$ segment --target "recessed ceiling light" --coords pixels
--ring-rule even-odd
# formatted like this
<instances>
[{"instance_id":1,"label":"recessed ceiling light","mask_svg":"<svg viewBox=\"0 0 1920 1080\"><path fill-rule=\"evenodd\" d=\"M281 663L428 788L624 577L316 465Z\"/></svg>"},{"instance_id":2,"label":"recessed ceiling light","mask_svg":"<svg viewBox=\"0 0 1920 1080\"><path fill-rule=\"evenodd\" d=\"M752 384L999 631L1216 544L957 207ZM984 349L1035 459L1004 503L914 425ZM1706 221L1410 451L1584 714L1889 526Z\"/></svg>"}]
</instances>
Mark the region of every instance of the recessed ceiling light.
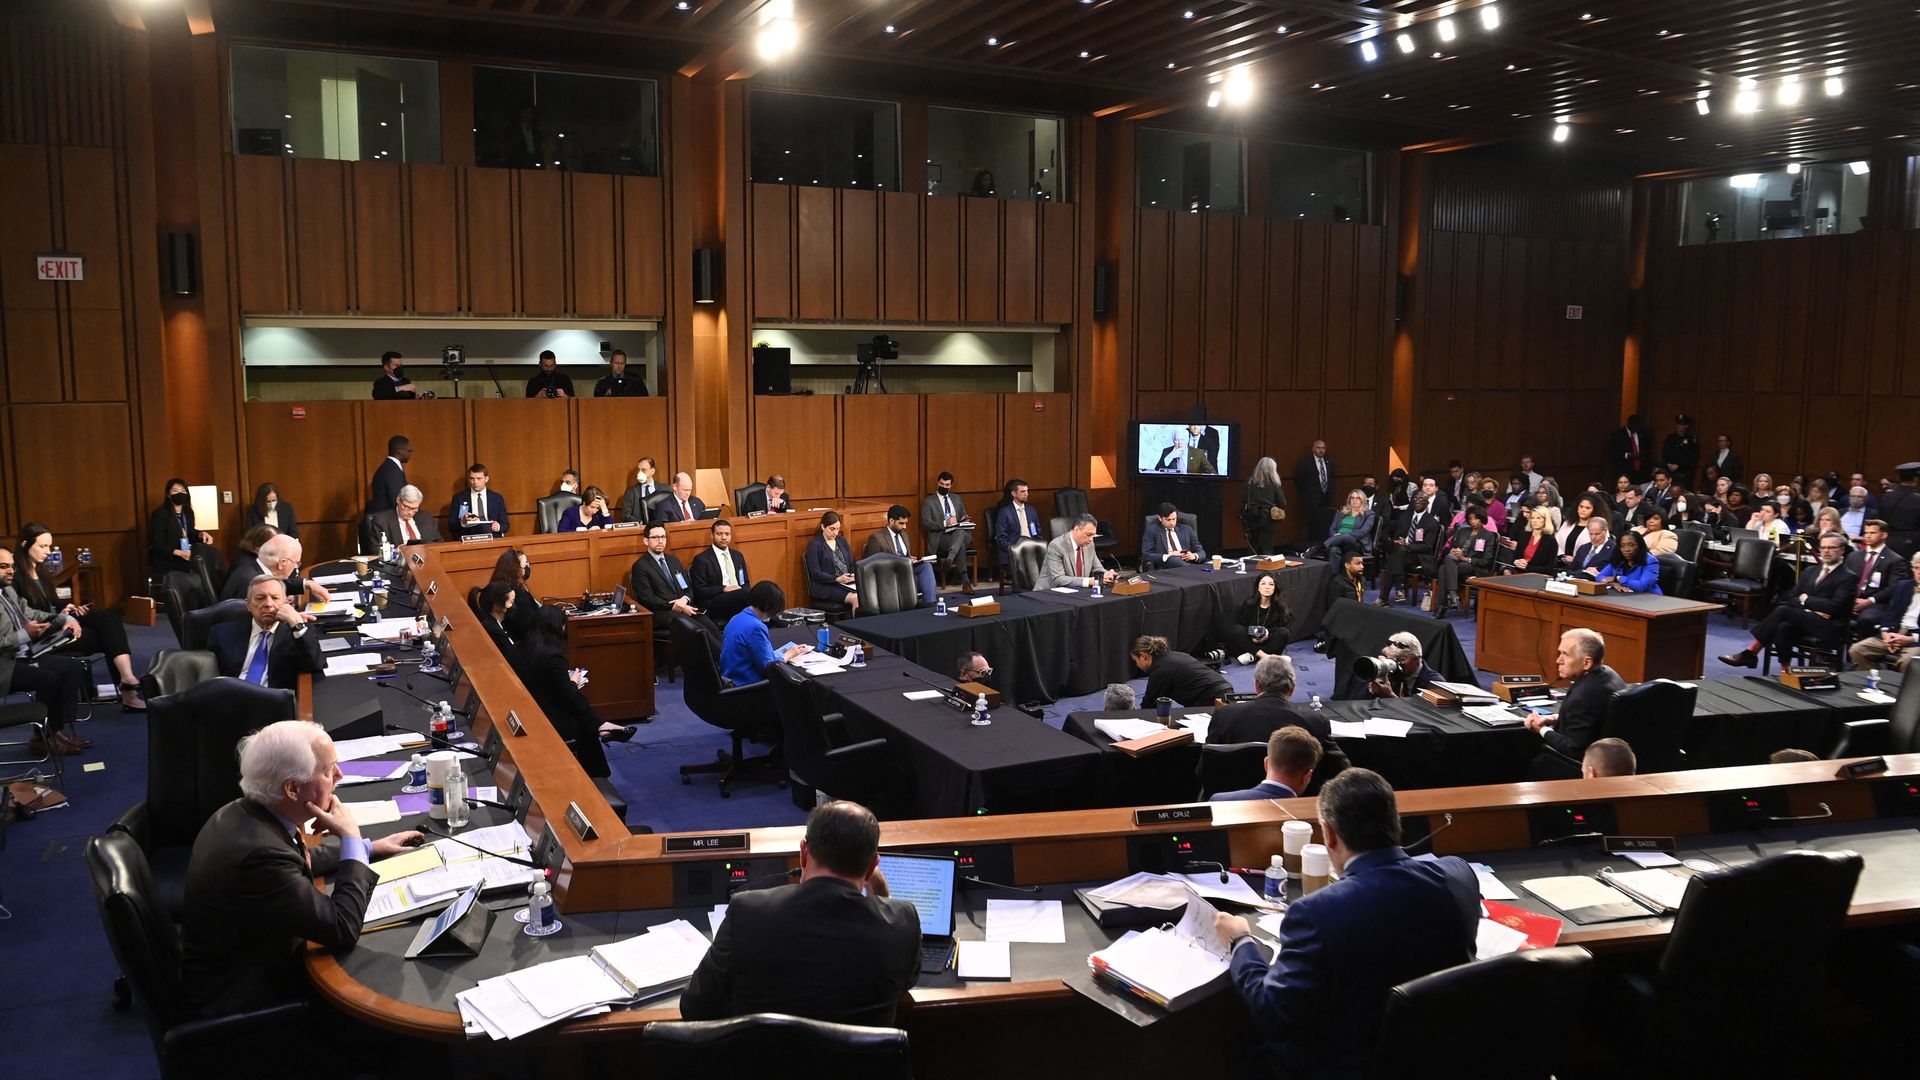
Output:
<instances>
[{"instance_id":1,"label":"recessed ceiling light","mask_svg":"<svg viewBox=\"0 0 1920 1080\"><path fill-rule=\"evenodd\" d=\"M1396 44L1403 54L1412 54L1416 48L1416 43L1410 34L1402 33L1396 36Z\"/></svg>"},{"instance_id":2,"label":"recessed ceiling light","mask_svg":"<svg viewBox=\"0 0 1920 1080\"><path fill-rule=\"evenodd\" d=\"M1849 163L1848 167L1852 174L1858 176L1868 175L1870 171L1870 165L1868 161L1864 160L1857 160Z\"/></svg>"},{"instance_id":3,"label":"recessed ceiling light","mask_svg":"<svg viewBox=\"0 0 1920 1080\"><path fill-rule=\"evenodd\" d=\"M1798 175L1801 171L1801 166L1799 162L1790 162L1785 166L1785 171L1790 175Z\"/></svg>"},{"instance_id":4,"label":"recessed ceiling light","mask_svg":"<svg viewBox=\"0 0 1920 1080\"><path fill-rule=\"evenodd\" d=\"M1583 13L1578 16L1579 21L1590 21L1593 17L1592 13Z\"/></svg>"},{"instance_id":5,"label":"recessed ceiling light","mask_svg":"<svg viewBox=\"0 0 1920 1080\"><path fill-rule=\"evenodd\" d=\"M1370 63L1378 60L1378 51L1374 41L1370 40L1361 41L1359 48L1361 54L1364 60Z\"/></svg>"},{"instance_id":6,"label":"recessed ceiling light","mask_svg":"<svg viewBox=\"0 0 1920 1080\"><path fill-rule=\"evenodd\" d=\"M1507 71L1511 72L1516 70L1516 65L1511 63L1510 63L1505 66Z\"/></svg>"},{"instance_id":7,"label":"recessed ceiling light","mask_svg":"<svg viewBox=\"0 0 1920 1080\"><path fill-rule=\"evenodd\" d=\"M896 27L892 24L887 24L884 28L884 33L889 34L896 34Z\"/></svg>"},{"instance_id":8,"label":"recessed ceiling light","mask_svg":"<svg viewBox=\"0 0 1920 1080\"><path fill-rule=\"evenodd\" d=\"M1288 32L1288 28L1285 24L1280 26L1276 27L1275 32L1277 34L1285 34Z\"/></svg>"},{"instance_id":9,"label":"recessed ceiling light","mask_svg":"<svg viewBox=\"0 0 1920 1080\"><path fill-rule=\"evenodd\" d=\"M675 9L683 12L691 10L692 4L686 0L680 0L675 5Z\"/></svg>"},{"instance_id":10,"label":"recessed ceiling light","mask_svg":"<svg viewBox=\"0 0 1920 1080\"><path fill-rule=\"evenodd\" d=\"M1166 66L1167 69L1172 70L1177 66L1174 62L1169 62Z\"/></svg>"},{"instance_id":11,"label":"recessed ceiling light","mask_svg":"<svg viewBox=\"0 0 1920 1080\"><path fill-rule=\"evenodd\" d=\"M1555 126L1552 136L1554 142L1559 143L1564 143L1570 138L1570 127L1564 123L1560 123Z\"/></svg>"},{"instance_id":12,"label":"recessed ceiling light","mask_svg":"<svg viewBox=\"0 0 1920 1080\"><path fill-rule=\"evenodd\" d=\"M1776 100L1783 105L1793 105L1798 103L1801 97L1802 89L1797 75L1788 75L1780 83L1776 92Z\"/></svg>"},{"instance_id":13,"label":"recessed ceiling light","mask_svg":"<svg viewBox=\"0 0 1920 1080\"><path fill-rule=\"evenodd\" d=\"M1195 18L1195 12L1190 9L1183 12L1183 18L1188 20Z\"/></svg>"},{"instance_id":14,"label":"recessed ceiling light","mask_svg":"<svg viewBox=\"0 0 1920 1080\"><path fill-rule=\"evenodd\" d=\"M1662 29L1657 32L1656 36L1663 37L1668 36L1669 32L1667 29Z\"/></svg>"},{"instance_id":15,"label":"recessed ceiling light","mask_svg":"<svg viewBox=\"0 0 1920 1080\"><path fill-rule=\"evenodd\" d=\"M1444 54L1438 50L1430 54L1430 58L1435 59L1441 59Z\"/></svg>"},{"instance_id":16,"label":"recessed ceiling light","mask_svg":"<svg viewBox=\"0 0 1920 1080\"><path fill-rule=\"evenodd\" d=\"M1090 57L1090 51L1083 50L1078 53L1080 59L1086 59Z\"/></svg>"},{"instance_id":17,"label":"recessed ceiling light","mask_svg":"<svg viewBox=\"0 0 1920 1080\"><path fill-rule=\"evenodd\" d=\"M1450 18L1444 18L1438 21L1437 27L1440 40L1444 42L1449 42L1454 40L1456 36L1456 28Z\"/></svg>"},{"instance_id":18,"label":"recessed ceiling light","mask_svg":"<svg viewBox=\"0 0 1920 1080\"><path fill-rule=\"evenodd\" d=\"M1635 129L1631 128L1615 128L1615 134L1620 135L1625 135L1633 133Z\"/></svg>"},{"instance_id":19,"label":"recessed ceiling light","mask_svg":"<svg viewBox=\"0 0 1920 1080\"><path fill-rule=\"evenodd\" d=\"M1000 43L998 37L989 37L986 42L987 45L991 47L996 46Z\"/></svg>"},{"instance_id":20,"label":"recessed ceiling light","mask_svg":"<svg viewBox=\"0 0 1920 1080\"><path fill-rule=\"evenodd\" d=\"M1499 27L1501 20L1498 5L1490 4L1481 9L1481 21L1484 28L1488 30L1493 30Z\"/></svg>"}]
</instances>

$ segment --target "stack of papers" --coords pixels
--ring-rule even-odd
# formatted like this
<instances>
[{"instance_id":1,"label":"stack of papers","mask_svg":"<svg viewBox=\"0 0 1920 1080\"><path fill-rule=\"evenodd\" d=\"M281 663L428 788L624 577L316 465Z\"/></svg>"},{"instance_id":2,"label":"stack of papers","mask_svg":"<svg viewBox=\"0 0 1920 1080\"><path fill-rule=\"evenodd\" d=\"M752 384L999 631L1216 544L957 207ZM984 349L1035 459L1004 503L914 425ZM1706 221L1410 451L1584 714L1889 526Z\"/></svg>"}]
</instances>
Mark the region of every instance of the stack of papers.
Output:
<instances>
[{"instance_id":1,"label":"stack of papers","mask_svg":"<svg viewBox=\"0 0 1920 1080\"><path fill-rule=\"evenodd\" d=\"M668 992L685 983L705 953L708 942L685 920L675 920L633 938L594 948L590 954L559 959L486 980L456 996L463 1022L471 1036L477 1029L495 1039L513 1039L566 1019L606 1012L609 1007ZM645 977L664 976L662 980L639 992L606 958L615 954L631 956L647 966Z\"/></svg>"},{"instance_id":2,"label":"stack of papers","mask_svg":"<svg viewBox=\"0 0 1920 1080\"><path fill-rule=\"evenodd\" d=\"M417 733L373 736L364 738L336 741L334 745L340 762L346 762L389 755L410 749L429 745L429 741L424 735Z\"/></svg>"},{"instance_id":3,"label":"stack of papers","mask_svg":"<svg viewBox=\"0 0 1920 1080\"><path fill-rule=\"evenodd\" d=\"M400 820L401 812L396 802L391 799L383 800L341 804L351 815L356 825L362 827L393 822Z\"/></svg>"},{"instance_id":4,"label":"stack of papers","mask_svg":"<svg viewBox=\"0 0 1920 1080\"><path fill-rule=\"evenodd\" d=\"M387 641L398 641L403 631L409 631L415 628L417 624L415 619L411 617L381 619L358 627L358 631L363 638Z\"/></svg>"},{"instance_id":5,"label":"stack of papers","mask_svg":"<svg viewBox=\"0 0 1920 1080\"><path fill-rule=\"evenodd\" d=\"M1216 909L1198 896L1191 896L1180 922L1171 928L1155 928L1142 932L1129 932L1111 946L1090 955L1089 964L1098 978L1128 993L1166 1009L1177 1009L1215 992L1226 984L1230 960L1213 930Z\"/></svg>"},{"instance_id":6,"label":"stack of papers","mask_svg":"<svg viewBox=\"0 0 1920 1080\"><path fill-rule=\"evenodd\" d=\"M1414 722L1383 717L1369 717L1361 721L1329 720L1331 734L1336 738L1356 738L1379 737L1405 738L1411 730Z\"/></svg>"},{"instance_id":7,"label":"stack of papers","mask_svg":"<svg viewBox=\"0 0 1920 1080\"><path fill-rule=\"evenodd\" d=\"M1195 742L1206 743L1208 736L1212 715L1208 713L1189 713L1177 718L1175 722L1178 726L1194 731Z\"/></svg>"},{"instance_id":8,"label":"stack of papers","mask_svg":"<svg viewBox=\"0 0 1920 1080\"><path fill-rule=\"evenodd\" d=\"M408 767L408 762L366 761L350 761L338 763L343 776L337 786L343 786L397 779L404 775Z\"/></svg>"},{"instance_id":9,"label":"stack of papers","mask_svg":"<svg viewBox=\"0 0 1920 1080\"><path fill-rule=\"evenodd\" d=\"M305 612L316 616L339 615L355 615L357 611L357 600L353 598L332 599L323 604L315 604L308 607Z\"/></svg>"},{"instance_id":10,"label":"stack of papers","mask_svg":"<svg viewBox=\"0 0 1920 1080\"><path fill-rule=\"evenodd\" d=\"M340 655L329 655L325 657L325 675L335 677L362 674L368 671L376 664L380 662L380 654L369 652L357 652Z\"/></svg>"},{"instance_id":11,"label":"stack of papers","mask_svg":"<svg viewBox=\"0 0 1920 1080\"><path fill-rule=\"evenodd\" d=\"M1053 900L988 899L985 937L988 942L1003 942L1062 943L1066 941L1061 901Z\"/></svg>"},{"instance_id":12,"label":"stack of papers","mask_svg":"<svg viewBox=\"0 0 1920 1080\"><path fill-rule=\"evenodd\" d=\"M1661 912L1673 912L1679 909L1691 878L1684 874L1661 868L1651 868L1623 872L1608 870L1603 872L1603 880L1629 896Z\"/></svg>"},{"instance_id":13,"label":"stack of papers","mask_svg":"<svg viewBox=\"0 0 1920 1080\"><path fill-rule=\"evenodd\" d=\"M842 672L846 667L846 661L818 651L804 654L791 661L809 675L818 676Z\"/></svg>"},{"instance_id":14,"label":"stack of papers","mask_svg":"<svg viewBox=\"0 0 1920 1080\"><path fill-rule=\"evenodd\" d=\"M337 585L347 585L356 583L358 578L355 572L346 572L310 578L308 579L324 587L331 587Z\"/></svg>"},{"instance_id":15,"label":"stack of papers","mask_svg":"<svg viewBox=\"0 0 1920 1080\"><path fill-rule=\"evenodd\" d=\"M1459 698L1465 703L1498 702L1498 697L1491 691L1470 683L1436 681L1433 685Z\"/></svg>"},{"instance_id":16,"label":"stack of papers","mask_svg":"<svg viewBox=\"0 0 1920 1080\"><path fill-rule=\"evenodd\" d=\"M1114 741L1119 742L1163 733L1169 729L1156 721L1137 718L1122 717L1120 718L1100 718L1095 720L1095 726L1098 731Z\"/></svg>"},{"instance_id":17,"label":"stack of papers","mask_svg":"<svg viewBox=\"0 0 1920 1080\"><path fill-rule=\"evenodd\" d=\"M591 956L594 963L625 990L626 994L635 1000L658 996L678 988L688 981L709 947L707 940L686 920L674 920L652 928L646 933L614 943L594 947Z\"/></svg>"}]
</instances>

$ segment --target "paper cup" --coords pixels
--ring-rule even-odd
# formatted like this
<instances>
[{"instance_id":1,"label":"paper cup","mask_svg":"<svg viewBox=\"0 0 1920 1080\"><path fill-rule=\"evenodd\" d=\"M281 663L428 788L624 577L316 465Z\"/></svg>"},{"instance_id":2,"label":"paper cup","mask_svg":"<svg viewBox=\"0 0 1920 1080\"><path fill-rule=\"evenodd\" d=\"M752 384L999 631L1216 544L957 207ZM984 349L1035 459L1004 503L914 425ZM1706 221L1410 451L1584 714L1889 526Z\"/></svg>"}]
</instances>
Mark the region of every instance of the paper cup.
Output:
<instances>
[{"instance_id":1,"label":"paper cup","mask_svg":"<svg viewBox=\"0 0 1920 1080\"><path fill-rule=\"evenodd\" d=\"M1329 851L1325 845L1317 844L1309 844L1304 846L1301 853L1301 874L1303 885L1303 895L1310 894L1327 885L1330 880L1331 863Z\"/></svg>"},{"instance_id":2,"label":"paper cup","mask_svg":"<svg viewBox=\"0 0 1920 1080\"><path fill-rule=\"evenodd\" d=\"M1312 833L1312 824L1306 821L1291 820L1284 823L1282 827L1283 839L1283 849L1282 860L1289 877L1296 880L1301 877L1301 852L1311 843Z\"/></svg>"}]
</instances>

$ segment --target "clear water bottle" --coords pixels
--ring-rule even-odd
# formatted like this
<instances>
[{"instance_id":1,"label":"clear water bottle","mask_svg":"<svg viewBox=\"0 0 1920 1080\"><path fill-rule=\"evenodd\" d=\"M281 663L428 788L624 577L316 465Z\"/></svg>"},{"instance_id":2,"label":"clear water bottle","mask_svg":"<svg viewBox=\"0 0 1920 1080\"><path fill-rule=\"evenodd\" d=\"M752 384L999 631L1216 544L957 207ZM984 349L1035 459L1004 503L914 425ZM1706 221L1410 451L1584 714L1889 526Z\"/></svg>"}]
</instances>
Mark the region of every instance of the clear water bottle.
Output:
<instances>
[{"instance_id":1,"label":"clear water bottle","mask_svg":"<svg viewBox=\"0 0 1920 1080\"><path fill-rule=\"evenodd\" d=\"M1319 694L1312 694L1310 701L1310 707L1311 711L1318 713L1323 711L1323 702Z\"/></svg>"},{"instance_id":2,"label":"clear water bottle","mask_svg":"<svg viewBox=\"0 0 1920 1080\"><path fill-rule=\"evenodd\" d=\"M90 547L82 547L79 551L78 558L82 566L91 566L93 559L93 555Z\"/></svg>"},{"instance_id":3,"label":"clear water bottle","mask_svg":"<svg viewBox=\"0 0 1920 1080\"><path fill-rule=\"evenodd\" d=\"M437 733L446 739L452 740L465 737L465 732L455 729L455 714L450 702L442 701L436 705L434 724Z\"/></svg>"},{"instance_id":4,"label":"clear water bottle","mask_svg":"<svg viewBox=\"0 0 1920 1080\"><path fill-rule=\"evenodd\" d=\"M984 693L977 696L970 723L974 726L987 726L991 724L988 702Z\"/></svg>"},{"instance_id":5,"label":"clear water bottle","mask_svg":"<svg viewBox=\"0 0 1920 1080\"><path fill-rule=\"evenodd\" d=\"M423 660L422 667L422 672L434 672L439 670L439 665L437 661L437 647L432 636L426 636L420 640L420 648Z\"/></svg>"},{"instance_id":6,"label":"clear water bottle","mask_svg":"<svg viewBox=\"0 0 1920 1080\"><path fill-rule=\"evenodd\" d=\"M949 612L946 600L943 595L937 598L934 614L937 616L946 616Z\"/></svg>"},{"instance_id":7,"label":"clear water bottle","mask_svg":"<svg viewBox=\"0 0 1920 1080\"><path fill-rule=\"evenodd\" d=\"M425 760L423 755L416 752L409 759L406 784L401 789L402 793L418 793L428 790L427 773Z\"/></svg>"},{"instance_id":8,"label":"clear water bottle","mask_svg":"<svg viewBox=\"0 0 1920 1080\"><path fill-rule=\"evenodd\" d=\"M64 562L64 556L61 547L56 544L52 549L49 558L49 563L56 568L62 566Z\"/></svg>"},{"instance_id":9,"label":"clear water bottle","mask_svg":"<svg viewBox=\"0 0 1920 1080\"><path fill-rule=\"evenodd\" d=\"M1282 855L1272 855L1269 864L1264 873L1264 899L1270 903L1284 905L1286 901L1286 890L1287 876Z\"/></svg>"},{"instance_id":10,"label":"clear water bottle","mask_svg":"<svg viewBox=\"0 0 1920 1080\"><path fill-rule=\"evenodd\" d=\"M1102 595L1101 583L1099 577L1095 577L1091 579L1091 595L1097 598Z\"/></svg>"},{"instance_id":11,"label":"clear water bottle","mask_svg":"<svg viewBox=\"0 0 1920 1080\"><path fill-rule=\"evenodd\" d=\"M1867 681L1867 691L1873 693L1880 693L1881 671L1878 667L1873 667L1868 669L1866 677Z\"/></svg>"},{"instance_id":12,"label":"clear water bottle","mask_svg":"<svg viewBox=\"0 0 1920 1080\"><path fill-rule=\"evenodd\" d=\"M529 936L546 936L561 930L561 924L555 914L549 884L543 880L534 883L530 889L524 933Z\"/></svg>"},{"instance_id":13,"label":"clear water bottle","mask_svg":"<svg viewBox=\"0 0 1920 1080\"><path fill-rule=\"evenodd\" d=\"M445 789L447 824L450 829L461 828L470 822L470 808L467 800L468 782L465 772L455 771L449 775Z\"/></svg>"}]
</instances>

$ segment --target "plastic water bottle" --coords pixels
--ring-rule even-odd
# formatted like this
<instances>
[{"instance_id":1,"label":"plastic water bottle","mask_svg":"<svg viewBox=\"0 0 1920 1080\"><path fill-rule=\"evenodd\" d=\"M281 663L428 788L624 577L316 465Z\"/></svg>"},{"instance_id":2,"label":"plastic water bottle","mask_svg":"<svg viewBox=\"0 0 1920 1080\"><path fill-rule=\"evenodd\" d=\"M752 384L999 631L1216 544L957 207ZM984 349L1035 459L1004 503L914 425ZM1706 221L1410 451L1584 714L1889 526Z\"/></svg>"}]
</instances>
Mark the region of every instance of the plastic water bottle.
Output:
<instances>
[{"instance_id":1,"label":"plastic water bottle","mask_svg":"<svg viewBox=\"0 0 1920 1080\"><path fill-rule=\"evenodd\" d=\"M468 787L466 773L459 771L455 771L449 775L445 789L445 797L447 816L447 824L450 829L465 826L470 821L470 809L466 799Z\"/></svg>"},{"instance_id":2,"label":"plastic water bottle","mask_svg":"<svg viewBox=\"0 0 1920 1080\"><path fill-rule=\"evenodd\" d=\"M1091 578L1091 596L1097 598L1102 595L1101 583L1099 577Z\"/></svg>"},{"instance_id":3,"label":"plastic water bottle","mask_svg":"<svg viewBox=\"0 0 1920 1080\"><path fill-rule=\"evenodd\" d=\"M432 734L442 739L447 738L451 727L451 713L444 701L434 707L430 720L430 730Z\"/></svg>"},{"instance_id":4,"label":"plastic water bottle","mask_svg":"<svg viewBox=\"0 0 1920 1080\"><path fill-rule=\"evenodd\" d=\"M991 724L987 696L983 693L977 696L970 723L974 726L987 726Z\"/></svg>"},{"instance_id":5,"label":"plastic water bottle","mask_svg":"<svg viewBox=\"0 0 1920 1080\"><path fill-rule=\"evenodd\" d=\"M935 616L945 616L949 614L947 603L944 595L937 598L935 610L934 612Z\"/></svg>"},{"instance_id":6,"label":"plastic water bottle","mask_svg":"<svg viewBox=\"0 0 1920 1080\"><path fill-rule=\"evenodd\" d=\"M1878 667L1873 667L1868 669L1867 674L1867 691L1871 693L1880 693L1881 671Z\"/></svg>"},{"instance_id":7,"label":"plastic water bottle","mask_svg":"<svg viewBox=\"0 0 1920 1080\"><path fill-rule=\"evenodd\" d=\"M1282 855L1272 855L1269 864L1264 873L1264 898L1270 903L1284 905L1286 901L1286 888L1287 876Z\"/></svg>"},{"instance_id":8,"label":"plastic water bottle","mask_svg":"<svg viewBox=\"0 0 1920 1080\"><path fill-rule=\"evenodd\" d=\"M555 916L549 885L545 880L534 883L530 890L527 908L527 924L523 932L529 936L546 936L561 929L561 924Z\"/></svg>"},{"instance_id":9,"label":"plastic water bottle","mask_svg":"<svg viewBox=\"0 0 1920 1080\"><path fill-rule=\"evenodd\" d=\"M93 558L90 547L82 547L79 551L78 558L82 566L89 566L92 564Z\"/></svg>"},{"instance_id":10,"label":"plastic water bottle","mask_svg":"<svg viewBox=\"0 0 1920 1080\"><path fill-rule=\"evenodd\" d=\"M416 752L410 757L406 782L402 789L402 793L417 793L427 790L427 774L424 756Z\"/></svg>"},{"instance_id":11,"label":"plastic water bottle","mask_svg":"<svg viewBox=\"0 0 1920 1080\"><path fill-rule=\"evenodd\" d=\"M1320 695L1315 694L1311 696L1310 705L1311 712L1320 713L1323 709L1323 704Z\"/></svg>"},{"instance_id":12,"label":"plastic water bottle","mask_svg":"<svg viewBox=\"0 0 1920 1080\"><path fill-rule=\"evenodd\" d=\"M61 547L56 544L52 549L48 561L54 567L58 567L64 564L64 558Z\"/></svg>"}]
</instances>

